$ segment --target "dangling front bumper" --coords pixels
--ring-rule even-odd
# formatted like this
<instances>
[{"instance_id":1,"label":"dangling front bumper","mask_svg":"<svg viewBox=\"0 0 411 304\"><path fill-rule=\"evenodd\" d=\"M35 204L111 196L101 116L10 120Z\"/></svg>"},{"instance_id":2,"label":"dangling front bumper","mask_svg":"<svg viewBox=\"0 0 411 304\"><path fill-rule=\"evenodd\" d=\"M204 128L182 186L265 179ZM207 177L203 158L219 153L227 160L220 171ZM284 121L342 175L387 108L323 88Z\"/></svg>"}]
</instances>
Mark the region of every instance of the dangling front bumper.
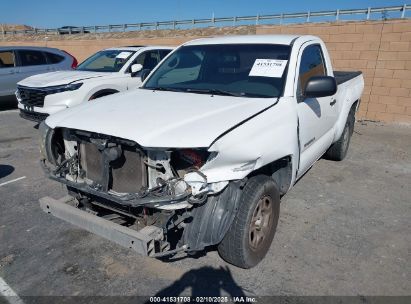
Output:
<instances>
[{"instance_id":1,"label":"dangling front bumper","mask_svg":"<svg viewBox=\"0 0 411 304\"><path fill-rule=\"evenodd\" d=\"M138 231L131 229L77 208L75 203L75 199L70 196L66 196L58 200L48 197L44 197L39 200L40 204L43 211L76 226L114 242L120 245L134 250L140 254L146 256L153 256L159 253L155 251L162 247L157 245L163 238L163 230L155 226L147 226Z\"/></svg>"}]
</instances>

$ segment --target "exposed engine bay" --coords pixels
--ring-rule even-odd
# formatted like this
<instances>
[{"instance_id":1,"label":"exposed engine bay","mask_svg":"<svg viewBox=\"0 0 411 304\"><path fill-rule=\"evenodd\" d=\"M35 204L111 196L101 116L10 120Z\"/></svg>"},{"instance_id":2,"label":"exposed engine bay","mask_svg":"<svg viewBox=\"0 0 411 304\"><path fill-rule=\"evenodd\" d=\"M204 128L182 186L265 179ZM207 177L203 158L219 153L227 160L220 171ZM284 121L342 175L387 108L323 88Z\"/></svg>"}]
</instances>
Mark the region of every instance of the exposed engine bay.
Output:
<instances>
[{"instance_id":1,"label":"exposed engine bay","mask_svg":"<svg viewBox=\"0 0 411 304\"><path fill-rule=\"evenodd\" d=\"M229 183L207 184L207 178L200 170L202 166L215 156L205 149L144 149L133 141L90 132L63 128L51 129L42 123L41 134L42 166L50 178L66 185L69 191L70 196L74 198L74 207L138 231L150 229L152 235L155 230L156 245L151 250L151 255L178 250L199 250L219 242L231 223L233 212L225 214L221 212L232 201L226 195L231 195L236 202L235 187L225 190ZM200 221L206 223L201 233L183 232L187 226L199 225ZM212 224L214 230L210 231L207 227L212 222L218 222ZM225 198L221 201L220 196L226 191ZM229 208L235 208L235 203ZM208 233L214 234L211 238ZM216 228L220 233L215 233Z\"/></svg>"}]
</instances>

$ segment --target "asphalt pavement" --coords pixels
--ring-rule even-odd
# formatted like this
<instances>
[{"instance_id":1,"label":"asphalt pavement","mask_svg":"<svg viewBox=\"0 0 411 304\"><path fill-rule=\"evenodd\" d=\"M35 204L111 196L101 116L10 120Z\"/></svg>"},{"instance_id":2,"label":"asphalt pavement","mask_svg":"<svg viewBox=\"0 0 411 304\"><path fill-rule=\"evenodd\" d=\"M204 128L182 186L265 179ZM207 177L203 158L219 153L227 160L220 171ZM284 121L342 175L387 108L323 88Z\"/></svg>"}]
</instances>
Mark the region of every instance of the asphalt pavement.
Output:
<instances>
[{"instance_id":1,"label":"asphalt pavement","mask_svg":"<svg viewBox=\"0 0 411 304\"><path fill-rule=\"evenodd\" d=\"M249 270L240 269L225 263L213 248L194 257L177 257L170 261L162 261L140 256L134 252L70 225L41 211L38 201L43 196L59 198L66 194L65 188L53 181L46 179L39 165L38 131L33 123L19 118L17 110L0 110L0 276L19 296L74 295L90 296L121 295L225 295L411 295L411 255L411 128L358 121L347 158L341 162L321 160L310 170L282 200L279 226L269 253L259 265Z\"/></svg>"}]
</instances>

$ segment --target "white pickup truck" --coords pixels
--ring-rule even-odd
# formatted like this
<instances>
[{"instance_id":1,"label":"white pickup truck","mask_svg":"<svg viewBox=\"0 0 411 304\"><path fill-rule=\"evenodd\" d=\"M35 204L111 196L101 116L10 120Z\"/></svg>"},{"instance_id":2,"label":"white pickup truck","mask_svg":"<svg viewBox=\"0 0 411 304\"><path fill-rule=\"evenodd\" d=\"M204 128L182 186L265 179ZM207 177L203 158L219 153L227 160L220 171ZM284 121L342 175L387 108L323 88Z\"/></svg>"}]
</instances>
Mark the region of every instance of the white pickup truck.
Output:
<instances>
[{"instance_id":1,"label":"white pickup truck","mask_svg":"<svg viewBox=\"0 0 411 304\"><path fill-rule=\"evenodd\" d=\"M42 166L49 177L67 186L70 195L57 200L46 196L39 201L43 210L71 223L149 256L158 257L183 251L190 253L218 244L218 251L226 261L243 268L253 267L266 255L275 233L279 217L280 199L321 156L338 161L345 157L354 126L356 110L359 104L364 84L361 72L334 72L324 43L316 36L240 36L198 39L184 44L168 55L147 78L140 89L114 95L51 115L40 127L41 135Z\"/></svg>"},{"instance_id":2,"label":"white pickup truck","mask_svg":"<svg viewBox=\"0 0 411 304\"><path fill-rule=\"evenodd\" d=\"M39 122L43 120L49 115L84 102L119 92L139 87L142 83L141 76L147 75L174 47L160 46L136 46L134 47L119 47L107 49L97 52L83 62L74 70L53 72L31 76L18 82L16 94L21 117L30 120Z\"/></svg>"}]
</instances>

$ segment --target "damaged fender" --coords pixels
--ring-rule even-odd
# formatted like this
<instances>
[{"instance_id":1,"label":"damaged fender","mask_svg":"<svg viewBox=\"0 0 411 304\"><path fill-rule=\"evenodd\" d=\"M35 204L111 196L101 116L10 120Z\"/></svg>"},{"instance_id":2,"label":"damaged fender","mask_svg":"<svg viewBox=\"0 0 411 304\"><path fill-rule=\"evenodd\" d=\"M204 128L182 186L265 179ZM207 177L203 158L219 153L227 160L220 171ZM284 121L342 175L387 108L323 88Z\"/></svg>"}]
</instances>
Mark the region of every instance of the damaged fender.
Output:
<instances>
[{"instance_id":1,"label":"damaged fender","mask_svg":"<svg viewBox=\"0 0 411 304\"><path fill-rule=\"evenodd\" d=\"M252 172L267 164L287 156L291 156L292 160L293 173L291 186L295 180L295 172L298 165L298 157L299 153L297 132L298 122L295 112L290 106L292 103L292 98L281 98L277 104L252 119L245 122L221 137L216 139L209 148L209 152L216 152L216 157L204 165L201 169L202 173L206 176L209 183L213 183L232 180L240 180L247 176ZM244 142L243 138L247 138L247 142Z\"/></svg>"},{"instance_id":2,"label":"damaged fender","mask_svg":"<svg viewBox=\"0 0 411 304\"><path fill-rule=\"evenodd\" d=\"M208 246L220 243L230 227L237 212L239 199L241 192L241 186L242 182L239 181L230 183L228 187L221 193L218 195L213 195L209 196L207 202L191 210L192 221L186 225L183 236L183 243L187 245L187 250L201 250Z\"/></svg>"}]
</instances>

